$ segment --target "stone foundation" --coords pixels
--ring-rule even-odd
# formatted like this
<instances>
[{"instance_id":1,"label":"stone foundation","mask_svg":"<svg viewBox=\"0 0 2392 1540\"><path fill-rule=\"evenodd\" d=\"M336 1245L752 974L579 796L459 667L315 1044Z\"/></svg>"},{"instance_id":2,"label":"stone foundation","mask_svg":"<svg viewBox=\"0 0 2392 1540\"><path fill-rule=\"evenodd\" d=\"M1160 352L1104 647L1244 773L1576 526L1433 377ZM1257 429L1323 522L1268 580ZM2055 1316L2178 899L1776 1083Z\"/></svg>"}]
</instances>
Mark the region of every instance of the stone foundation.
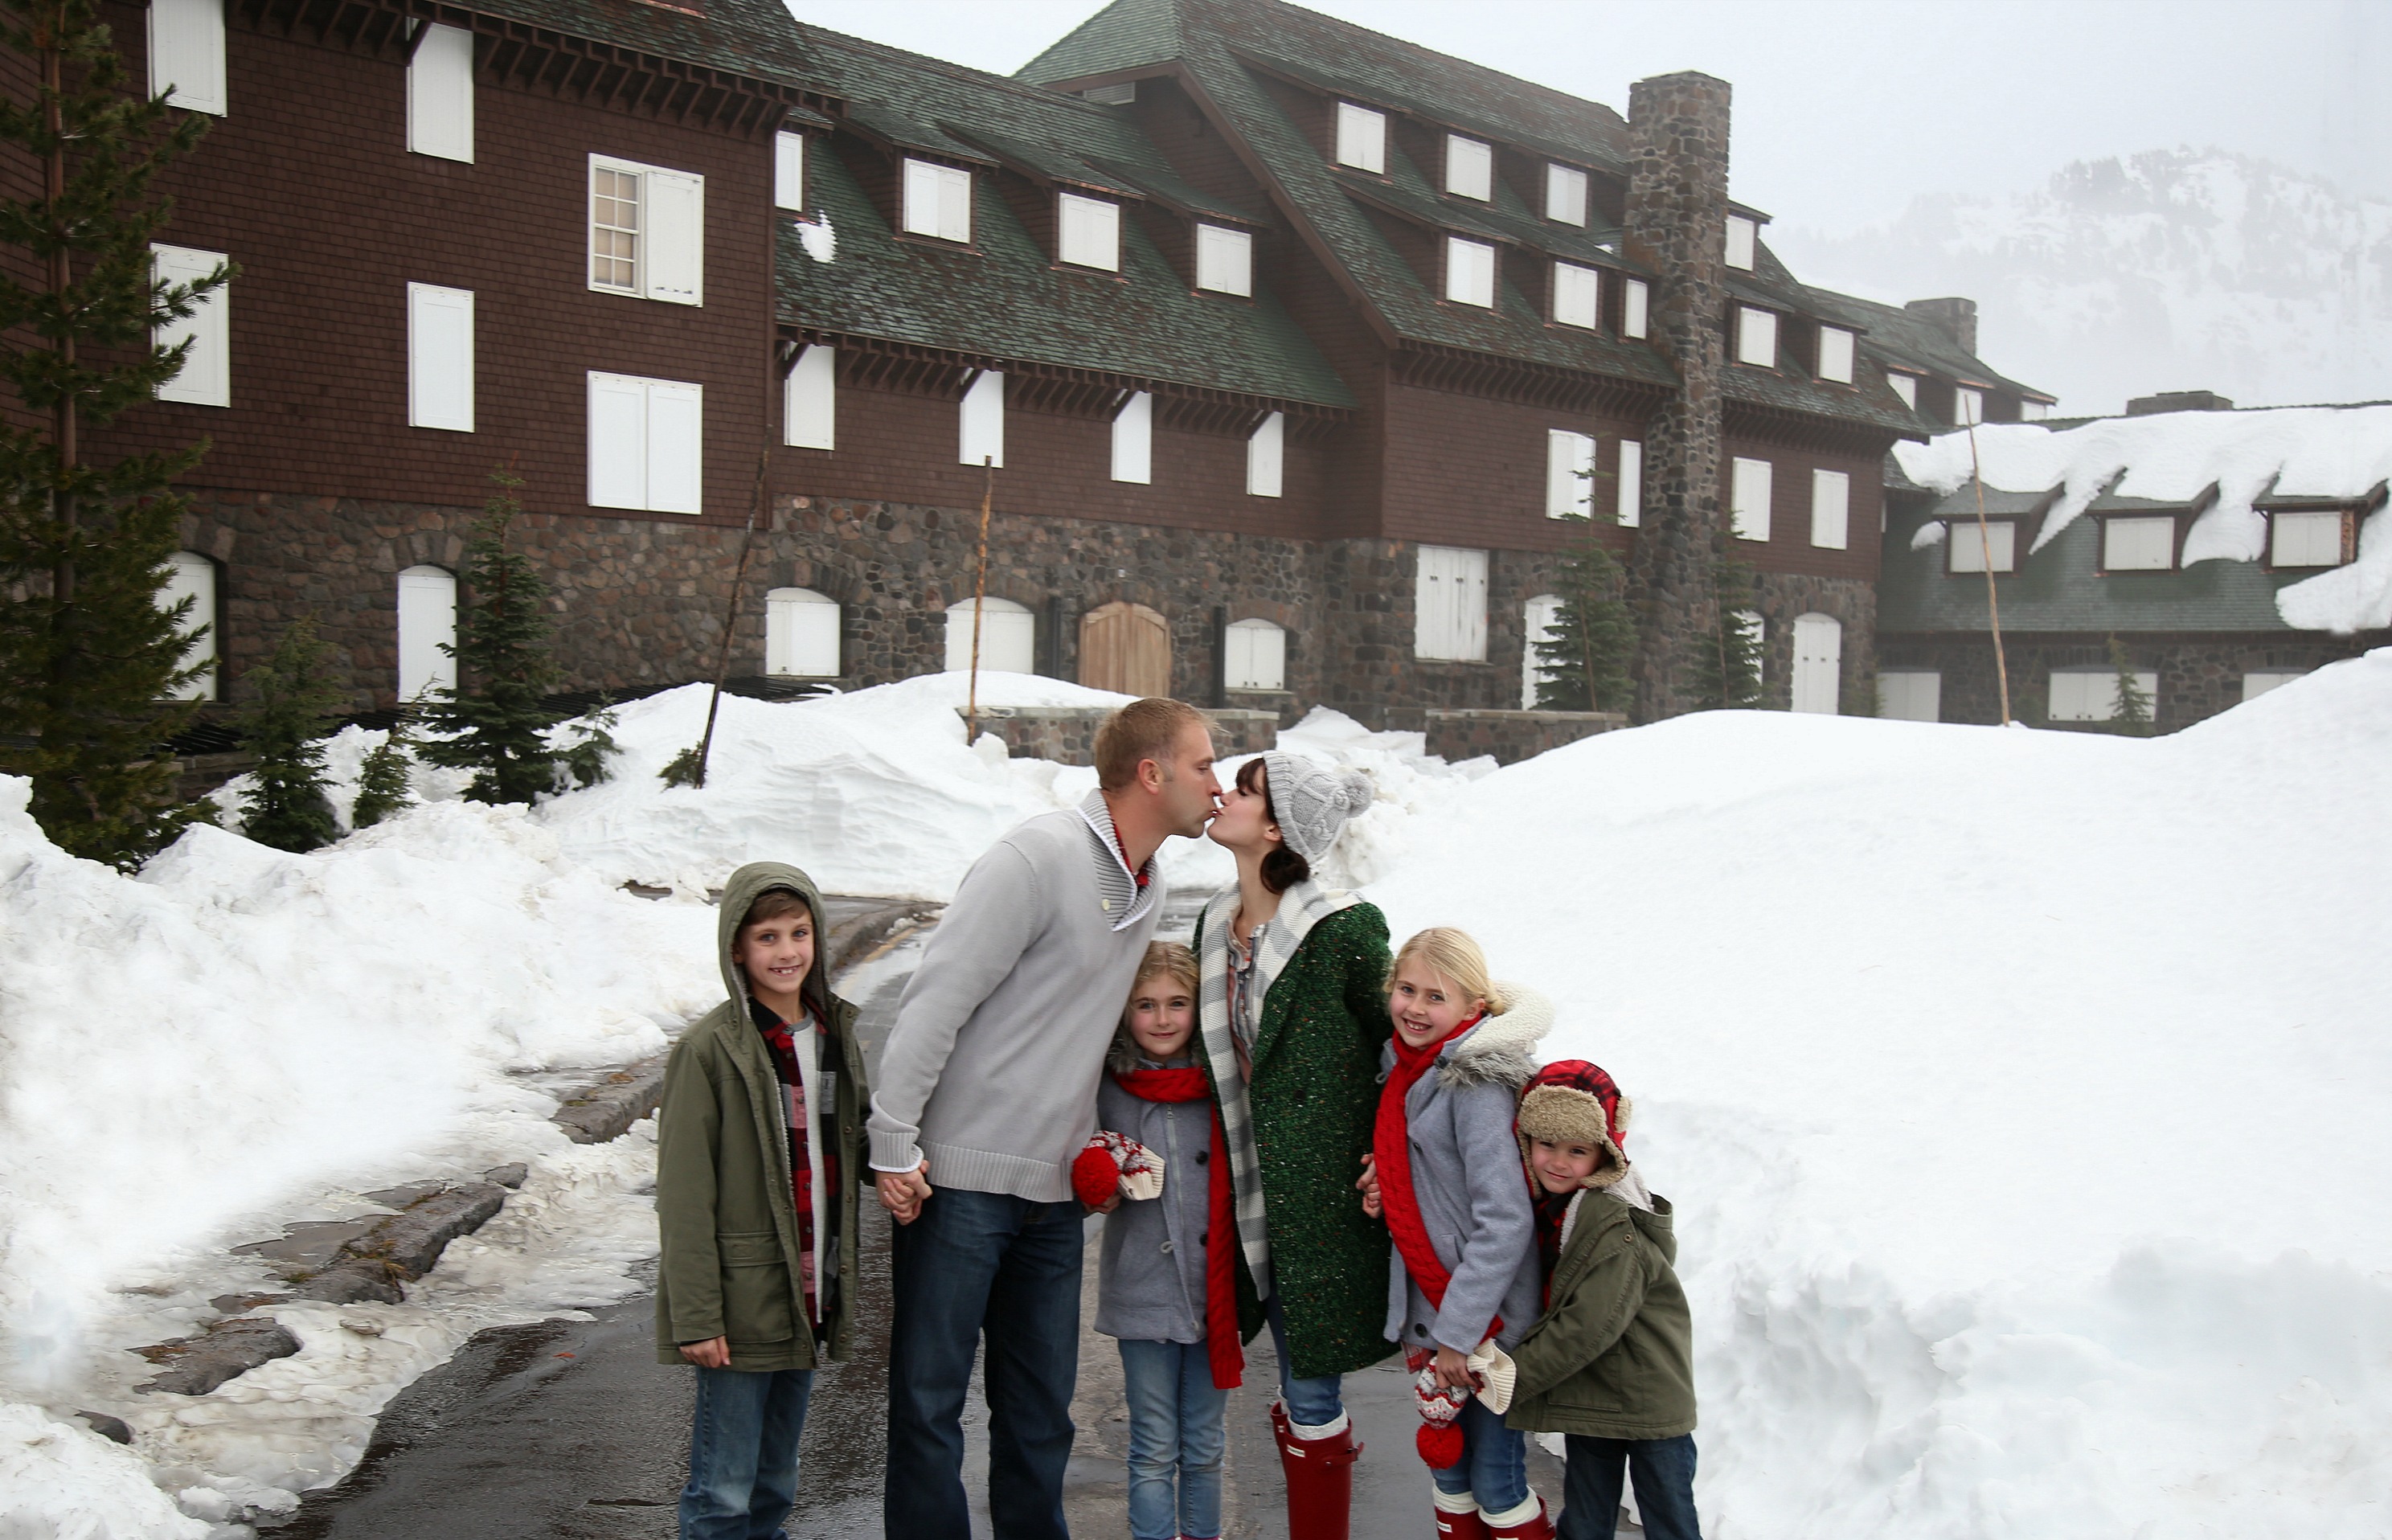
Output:
<instances>
[{"instance_id":1,"label":"stone foundation","mask_svg":"<svg viewBox=\"0 0 2392 1540\"><path fill-rule=\"evenodd\" d=\"M1876 592L1867 581L1762 572L1756 582L1755 601L1764 622L1763 633L1761 706L1767 710L1790 710L1794 656L1794 623L1804 613L1822 613L1836 619L1842 627L1838 714L1869 716L1877 713Z\"/></svg>"},{"instance_id":2,"label":"stone foundation","mask_svg":"<svg viewBox=\"0 0 2392 1540\"><path fill-rule=\"evenodd\" d=\"M2392 643L2392 632L2378 631L2347 637L2305 633L2184 634L2121 637L2136 668L2159 674L2153 703L2154 731L2177 731L2242 703L2243 674L2255 672L2307 672ZM1982 633L1965 636L1888 636L1880 639L1883 670L1934 670L1940 673L1940 717L1949 723L1994 724L2001 720L1991 638ZM2055 669L2109 668L2109 637L2029 633L2004 637L2013 719L2033 725L2095 725L2048 723L2049 677Z\"/></svg>"},{"instance_id":3,"label":"stone foundation","mask_svg":"<svg viewBox=\"0 0 2392 1540\"><path fill-rule=\"evenodd\" d=\"M1093 765L1093 740L1111 711L1107 708L1075 707L992 707L982 710L979 731L998 737L1007 746L1008 757L1043 759L1078 766ZM1280 722L1277 712L1242 709L1215 709L1204 711L1212 723L1216 753L1224 758L1262 752L1274 746Z\"/></svg>"},{"instance_id":4,"label":"stone foundation","mask_svg":"<svg viewBox=\"0 0 2392 1540\"><path fill-rule=\"evenodd\" d=\"M1594 734L1626 727L1630 721L1624 713L1505 710L1397 709L1387 713L1390 729L1424 732L1426 751L1452 763L1489 755L1502 764L1510 764Z\"/></svg>"}]
</instances>

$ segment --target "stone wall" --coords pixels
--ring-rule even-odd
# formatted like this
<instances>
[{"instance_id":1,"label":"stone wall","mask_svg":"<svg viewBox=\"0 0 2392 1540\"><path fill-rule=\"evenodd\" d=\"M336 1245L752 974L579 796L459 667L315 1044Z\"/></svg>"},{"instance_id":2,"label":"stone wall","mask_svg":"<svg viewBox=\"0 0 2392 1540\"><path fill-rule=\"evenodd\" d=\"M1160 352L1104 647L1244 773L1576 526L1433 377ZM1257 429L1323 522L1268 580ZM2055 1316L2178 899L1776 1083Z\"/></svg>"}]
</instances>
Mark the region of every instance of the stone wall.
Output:
<instances>
[{"instance_id":1,"label":"stone wall","mask_svg":"<svg viewBox=\"0 0 2392 1540\"><path fill-rule=\"evenodd\" d=\"M1004 741L1009 758L1036 758L1079 766L1092 765L1094 739L1112 709L1082 707L984 708L979 730ZM1216 752L1223 758L1262 752L1275 746L1280 717L1273 711L1232 708L1207 710L1204 714L1212 721Z\"/></svg>"},{"instance_id":2,"label":"stone wall","mask_svg":"<svg viewBox=\"0 0 2392 1540\"><path fill-rule=\"evenodd\" d=\"M1496 710L1398 709L1388 712L1389 729L1424 732L1426 751L1452 762L1490 755L1502 764L1510 764L1594 734L1626 727L1630 723L1625 713Z\"/></svg>"},{"instance_id":3,"label":"stone wall","mask_svg":"<svg viewBox=\"0 0 2392 1540\"><path fill-rule=\"evenodd\" d=\"M2172 732L2224 711L2242 700L2242 675L2256 672L2307 672L2392 643L2392 631L2346 637L2304 633L2138 635L2123 638L2135 667L2158 673L2153 726L2160 733ZM1881 670L1934 670L1940 673L1940 718L1946 723L1993 724L1999 721L1998 691L1990 636L1982 633L1967 636L1890 636L1879 639ZM2052 671L2110 667L2109 637L2027 633L2004 638L2013 719L2033 725L2047 725Z\"/></svg>"},{"instance_id":4,"label":"stone wall","mask_svg":"<svg viewBox=\"0 0 2392 1540\"><path fill-rule=\"evenodd\" d=\"M1790 709L1796 619L1806 613L1822 613L1836 619L1842 627L1838 714L1868 716L1877 710L1876 590L1864 580L1762 572L1756 583L1755 600L1764 621L1761 705L1765 709Z\"/></svg>"}]
</instances>

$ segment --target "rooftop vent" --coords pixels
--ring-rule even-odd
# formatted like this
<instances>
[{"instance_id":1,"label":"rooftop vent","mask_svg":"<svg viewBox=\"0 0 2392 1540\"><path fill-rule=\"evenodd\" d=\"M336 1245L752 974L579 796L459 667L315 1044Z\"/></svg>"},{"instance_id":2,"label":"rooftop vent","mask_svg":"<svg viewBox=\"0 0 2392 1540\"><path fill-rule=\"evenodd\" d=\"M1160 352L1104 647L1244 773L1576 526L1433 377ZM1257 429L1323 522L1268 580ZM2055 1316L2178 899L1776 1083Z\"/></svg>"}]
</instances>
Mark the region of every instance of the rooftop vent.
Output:
<instances>
[{"instance_id":1,"label":"rooftop vent","mask_svg":"<svg viewBox=\"0 0 2392 1540\"><path fill-rule=\"evenodd\" d=\"M1087 88L1080 93L1088 101L1108 105L1129 105L1137 99L1137 84L1134 80Z\"/></svg>"},{"instance_id":2,"label":"rooftop vent","mask_svg":"<svg viewBox=\"0 0 2392 1540\"><path fill-rule=\"evenodd\" d=\"M2153 396L2130 399L2126 406L2126 415L2130 417L2184 411L2219 411L2235 410L2235 402L2211 391L2198 390L2159 393Z\"/></svg>"}]
</instances>

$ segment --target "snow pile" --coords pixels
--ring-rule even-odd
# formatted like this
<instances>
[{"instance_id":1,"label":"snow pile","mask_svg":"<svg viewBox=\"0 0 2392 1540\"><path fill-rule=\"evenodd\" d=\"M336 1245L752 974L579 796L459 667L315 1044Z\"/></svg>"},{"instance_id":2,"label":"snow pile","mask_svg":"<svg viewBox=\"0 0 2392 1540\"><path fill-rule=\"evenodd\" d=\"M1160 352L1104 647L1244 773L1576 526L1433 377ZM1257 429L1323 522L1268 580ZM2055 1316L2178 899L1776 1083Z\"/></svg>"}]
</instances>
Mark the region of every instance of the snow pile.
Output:
<instances>
[{"instance_id":1,"label":"snow pile","mask_svg":"<svg viewBox=\"0 0 2392 1540\"><path fill-rule=\"evenodd\" d=\"M1563 1012L1547 1054L1595 1058L1639 1103L1631 1152L1680 1209L1681 1268L1697 1315L1705 1520L1717 1536L2382 1536L2392 1518L2392 1056L2376 972L2392 916L2376 854L2392 848L2392 806L2378 790L2392 752L2392 648L2331 667L2173 737L2148 740L1773 713L1710 713L1585 741L1497 773L1461 795L1407 867L1374 891L1399 937L1426 923L1461 923L1487 942L1497 970L1554 994Z\"/></svg>"}]
</instances>

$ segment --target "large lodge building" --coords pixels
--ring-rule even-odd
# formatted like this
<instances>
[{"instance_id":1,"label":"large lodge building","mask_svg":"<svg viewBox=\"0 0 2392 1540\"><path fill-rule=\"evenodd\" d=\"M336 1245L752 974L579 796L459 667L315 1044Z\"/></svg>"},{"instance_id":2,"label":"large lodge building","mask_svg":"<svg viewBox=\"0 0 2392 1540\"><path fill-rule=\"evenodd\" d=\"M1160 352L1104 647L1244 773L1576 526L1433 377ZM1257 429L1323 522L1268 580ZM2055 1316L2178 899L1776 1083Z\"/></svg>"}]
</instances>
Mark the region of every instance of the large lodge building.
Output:
<instances>
[{"instance_id":1,"label":"large lodge building","mask_svg":"<svg viewBox=\"0 0 2392 1540\"><path fill-rule=\"evenodd\" d=\"M1804 286L1771 253L1764 215L1727 199L1727 87L1696 74L1640 84L1625 121L1611 110L1272 0L1116 0L1009 80L798 24L773 0L158 0L105 7L122 49L213 130L173 176L161 271L240 270L200 318L187 372L107 436L108 452L213 440L195 473L179 580L217 622L222 691L307 612L335 645L358 708L384 707L447 682L462 547L498 466L524 478L522 541L552 583L570 683L621 695L711 674L744 525L761 510L733 642L734 674L862 685L958 665L968 631L982 495L992 501L982 664L1284 713L1324 702L1380 725L1426 709L1519 709L1573 511L1609 516L1623 557L1661 521L1725 520L1758 580L1766 703L1808 711L1876 710L1878 588L1890 446L1961 422L2040 416L2050 399L1979 361L1968 300L1885 307Z\"/></svg>"}]
</instances>

